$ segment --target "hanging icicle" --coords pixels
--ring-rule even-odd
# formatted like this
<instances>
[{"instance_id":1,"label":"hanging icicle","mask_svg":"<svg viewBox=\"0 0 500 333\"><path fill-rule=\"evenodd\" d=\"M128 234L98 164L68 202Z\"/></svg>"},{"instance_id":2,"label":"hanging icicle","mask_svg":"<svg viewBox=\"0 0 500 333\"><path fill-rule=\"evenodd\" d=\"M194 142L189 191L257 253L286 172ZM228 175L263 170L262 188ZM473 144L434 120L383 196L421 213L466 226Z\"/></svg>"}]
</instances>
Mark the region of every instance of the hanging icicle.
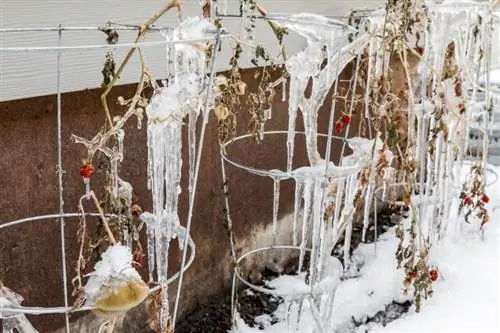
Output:
<instances>
[{"instance_id":1,"label":"hanging icicle","mask_svg":"<svg viewBox=\"0 0 500 333\"><path fill-rule=\"evenodd\" d=\"M157 282L162 289L162 306L160 316L160 327L166 327L169 313L167 283L169 245L172 238L178 237L181 248L184 243L184 237L188 237L181 227L178 212L178 202L181 191L182 159L182 132L184 117L189 116L188 136L189 168L189 195L194 190L192 184L194 176L195 155L196 123L199 113L202 108L205 84L206 45L199 43L175 43L167 48L169 58L174 59L168 68L174 72L169 73L169 79L163 86L158 88L146 109L148 120L148 183L153 197L153 213L144 212L140 217L148 225L148 257L151 267L156 267ZM211 36L216 29L209 21L196 18L187 18L175 29L165 34L165 38L170 41L197 40ZM152 276L150 268L150 280Z\"/></svg>"}]
</instances>

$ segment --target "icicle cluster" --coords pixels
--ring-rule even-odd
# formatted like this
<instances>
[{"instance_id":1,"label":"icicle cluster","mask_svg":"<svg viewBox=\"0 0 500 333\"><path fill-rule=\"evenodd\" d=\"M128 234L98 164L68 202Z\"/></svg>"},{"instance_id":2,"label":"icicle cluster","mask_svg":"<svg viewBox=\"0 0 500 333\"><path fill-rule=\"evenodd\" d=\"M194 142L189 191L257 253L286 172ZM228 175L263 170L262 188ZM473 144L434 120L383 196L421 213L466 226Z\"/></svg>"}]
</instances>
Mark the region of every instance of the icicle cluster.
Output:
<instances>
[{"instance_id":1,"label":"icicle cluster","mask_svg":"<svg viewBox=\"0 0 500 333\"><path fill-rule=\"evenodd\" d=\"M287 135L288 158L286 175L293 178L295 182L295 199L293 219L293 244L299 248L299 273L303 268L306 253L311 254L306 284L297 285L294 294L284 297L287 303L289 327L293 331L300 321L302 308L305 303L314 316L316 325L324 330L328 325L333 312L333 303L335 292L342 270L341 264L330 255L333 245L338 242L342 234L346 234L346 247L350 247L355 194L358 186L358 174L371 163L371 151L374 141L356 138L349 142L355 154L345 158L341 166L323 159L318 151L317 141L318 135L317 126L318 112L334 82L347 64L368 45L369 39L368 35L362 35L353 44L347 44L347 29L343 23L314 14L300 14L291 16L269 15L274 20L306 37L308 44L305 49L287 61L286 66L290 75L289 98L289 127ZM300 108L304 121L307 153L310 165L292 170L294 144L297 113ZM273 174L271 169L270 174L274 179L273 233L276 232L278 220L279 186L280 178ZM313 82L311 96L305 98L305 91L311 78ZM347 249L346 259L349 253Z\"/></svg>"},{"instance_id":2,"label":"icicle cluster","mask_svg":"<svg viewBox=\"0 0 500 333\"><path fill-rule=\"evenodd\" d=\"M181 192L182 150L182 127L185 116L189 116L189 148L189 192L193 191L192 180L194 176L196 128L196 122L204 101L206 83L205 68L206 62L205 43L181 43L169 44L167 51L168 59L175 59L170 65L170 78L155 93L146 109L148 120L148 184L152 194L153 206L153 213L144 212L140 217L148 225L148 257L150 277L153 281L153 271L156 267L157 280L163 290L162 311L160 318L164 327L168 312L168 293L166 289L168 266L168 255L169 245L172 238L179 237L180 247L184 242L182 238L187 236L180 224L178 212L178 197ZM164 36L170 41L198 40L202 38L212 37L215 27L208 21L197 18L187 18L177 28Z\"/></svg>"},{"instance_id":3,"label":"icicle cluster","mask_svg":"<svg viewBox=\"0 0 500 333\"><path fill-rule=\"evenodd\" d=\"M459 197L457 192L462 186L459 179L453 179L453 174L461 174L462 162L469 148L469 134L471 126L470 119L479 116L488 119L486 101L481 107L475 100L480 85L478 73L488 70L489 56L488 52L490 15L485 4L470 1L462 2L427 3L429 20L424 31L423 61L419 63L420 81L418 85L421 90L415 91L416 99L423 101L414 107L414 112L418 125L415 155L420 162L419 169L420 176L418 186L420 190L418 210L419 222L426 224L422 227L429 232L425 235L432 243L443 237L450 216L456 216L456 212L452 212L451 198ZM448 69L444 66L448 61L459 70L454 77L442 79L440 75ZM435 115L442 111L441 119ZM454 52L450 56L450 46ZM483 144L488 145L486 137ZM424 204L433 201L432 205Z\"/></svg>"},{"instance_id":4,"label":"icicle cluster","mask_svg":"<svg viewBox=\"0 0 500 333\"><path fill-rule=\"evenodd\" d=\"M349 269L352 226L357 200L364 200L363 241L367 233L374 192L381 181L384 188L394 180L393 154L380 138L380 133L368 133L374 140L356 137L346 140L353 152L351 156L342 156L340 166L324 160L318 149L318 111L344 67L356 57L368 51L364 87L364 119L371 123L370 101L381 79L387 78L391 53L383 36L388 28L391 35L400 31L397 21L385 22L385 11L378 11L361 21L361 27L352 42L348 43L346 26L340 22L314 14L268 15L273 21L304 36L307 40L306 48L288 60L286 66L289 76L289 120L287 136L287 172L268 171L274 180L273 233L277 230L281 178L293 178L295 182L295 198L292 227L294 245L300 249L299 274L304 265L306 252L310 255L307 287L297 285L296 294L291 296L284 290L288 319L293 311L298 323L304 302L308 302L319 332L328 332L332 313L335 282L322 289L325 280L338 278L330 251L343 236L344 270ZM419 40L423 45L415 76L405 73L405 79L414 79L409 83L407 108L409 150L400 159L407 159L418 179L410 200L417 209L416 215L420 225L421 238L433 244L442 237L453 208L450 199L457 196L460 180L453 178L453 171L460 168L468 147L468 134L471 126L470 119L478 119L485 134L488 128L489 82L483 84L487 101L477 102L480 73L489 71L489 55L488 51L490 15L484 5L471 2L464 5L424 3L425 16L418 28L420 37L409 36L408 40ZM302 113L309 165L293 170L294 150L298 109ZM458 69L457 73L443 78L442 74L449 66ZM414 47L405 39L395 53ZM453 56L449 59L449 44L454 46ZM483 153L487 150L487 138L483 142ZM305 89L311 87L311 94L306 98ZM290 332L298 326L290 323ZM307 297L302 291L310 288ZM380 115L386 105L381 104ZM423 249L419 244L416 252Z\"/></svg>"},{"instance_id":5,"label":"icicle cluster","mask_svg":"<svg viewBox=\"0 0 500 333\"><path fill-rule=\"evenodd\" d=\"M269 15L272 19L281 24L286 28L295 31L307 39L307 47L299 53L289 59L286 63L286 67L290 75L289 100L289 119L287 145L288 152L287 171L291 172L294 152L294 144L297 113L300 108L302 113L306 135L306 148L310 164L314 165L322 161L317 146L317 119L319 109L323 104L333 83L344 68L366 45L369 38L366 34L350 44L347 43L346 35L349 29L342 22L326 18L322 16L313 14L298 14L290 16ZM310 79L312 82L312 90L309 97L305 97L305 92Z\"/></svg>"}]
</instances>

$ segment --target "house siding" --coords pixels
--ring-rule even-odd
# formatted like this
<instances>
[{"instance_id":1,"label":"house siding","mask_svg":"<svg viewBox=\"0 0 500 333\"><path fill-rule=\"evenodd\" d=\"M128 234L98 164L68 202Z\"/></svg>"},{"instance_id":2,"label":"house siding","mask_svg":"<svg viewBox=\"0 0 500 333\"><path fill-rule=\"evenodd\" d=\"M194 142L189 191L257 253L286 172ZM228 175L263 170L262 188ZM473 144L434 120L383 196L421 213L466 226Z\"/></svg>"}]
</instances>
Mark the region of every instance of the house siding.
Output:
<instances>
[{"instance_id":1,"label":"house siding","mask_svg":"<svg viewBox=\"0 0 500 333\"><path fill-rule=\"evenodd\" d=\"M26 0L0 0L0 28L22 28L68 26L101 26L107 21L118 23L140 25L166 4L166 0L46 0L42 1ZM53 51L11 52L0 51L0 101L54 94L57 90L56 82L57 74L57 53ZM74 50L61 52L61 93L99 87L101 80L101 71L106 51L102 49ZM348 1L322 0L299 1L295 0L267 0L262 3L269 12L287 12L291 13L306 12L334 16L343 15L352 8L377 8L383 4L383 0ZM0 46L7 47L58 46L58 32L44 32L0 33ZM104 33L97 31L63 31L60 45L67 46L104 44ZM165 57L165 49L162 45L144 48L145 57L149 68L156 77L162 77L166 70ZM274 36L268 32L268 28L264 22L259 22L256 31L259 42L270 50L273 54L277 54L278 50ZM138 81L139 61L135 56L121 77L120 84L132 83ZM216 64L216 70L228 69L228 62L234 42L224 41L222 53ZM305 42L301 37L291 35L286 38L287 49L292 53L301 49ZM197 16L201 14L199 1L184 1L184 16ZM224 19L224 24L227 30L233 33L240 32L239 19ZM160 25L174 26L177 20L177 14L168 14L157 23ZM120 32L120 43L133 43L136 32ZM228 0L228 12L236 13L238 9L238 0ZM115 54L118 63L124 56L128 49L118 49ZM162 35L153 34L148 37L148 41L162 41ZM250 67L249 58L244 58L240 64L244 67Z\"/></svg>"}]
</instances>

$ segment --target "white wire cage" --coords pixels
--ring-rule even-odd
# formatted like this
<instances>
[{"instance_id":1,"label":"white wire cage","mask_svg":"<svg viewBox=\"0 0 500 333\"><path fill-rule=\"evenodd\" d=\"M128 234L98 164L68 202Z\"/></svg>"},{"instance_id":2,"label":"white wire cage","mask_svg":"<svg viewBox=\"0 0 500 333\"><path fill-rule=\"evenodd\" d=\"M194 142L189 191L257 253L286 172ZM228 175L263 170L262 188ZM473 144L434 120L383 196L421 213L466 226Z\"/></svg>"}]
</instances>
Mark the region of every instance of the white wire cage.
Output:
<instances>
[{"instance_id":1,"label":"white wire cage","mask_svg":"<svg viewBox=\"0 0 500 333\"><path fill-rule=\"evenodd\" d=\"M113 218L113 215L107 214L103 217L102 212L67 212L64 208L65 175L63 149L66 138L62 137L63 124L62 116L65 111L62 107L62 91L61 78L63 74L61 64L67 52L76 52L84 54L90 50L101 50L103 57L106 52L121 49L145 49L145 53L152 48L162 48L165 53L165 67L159 78L164 77L171 69L168 51L179 44L192 45L198 43L207 43L216 50L220 43L227 36L221 28L203 29L203 38L167 38L166 33L171 32L176 28L159 26L148 26L148 34L161 34L161 40L152 42L81 45L61 45L62 34L85 32L89 33L94 32L102 33L103 29L113 29L113 31L140 31L140 26L124 24L108 24L104 27L81 27L67 26L28 28L1 28L0 34L21 34L36 31L56 33L58 40L57 45L43 46L12 46L1 44L0 53L21 54L29 52L54 53L56 58L56 92L57 100L55 126L56 130L56 147L57 163L54 167L57 174L57 184L59 191L59 211L51 214L38 215L0 223L0 236L3 230L28 223L59 223L60 249L60 263L62 270L62 276L54 276L53 280L62 279L64 301L54 306L26 306L22 305L23 297L7 287L10 281L3 281L0 292L0 317L3 321L4 332L37 332L26 318L26 314L40 316L55 314L63 314L65 318L65 330L70 333L70 313L95 310L95 304L79 306L72 305L69 284L73 276L66 248L75 244L66 244L67 233L65 224L79 221L82 216L102 218ZM174 319L178 315L184 274L195 260L196 248L190 234L198 175L210 100L213 82L215 57L217 52L213 52L205 72L199 74L203 78L201 95L203 96L202 111L203 116L199 141L190 143L190 147L196 148L189 166L193 172L190 182L188 210L185 227L178 225L174 231L179 237L179 243L183 246L181 254L180 270L160 281L150 271L149 291L150 295L174 282L177 282L177 299L173 312ZM89 200L90 183L85 181L85 192ZM147 225L148 232L156 227ZM170 73L170 80L174 79L175 73ZM169 315L163 314L165 318ZM158 270L154 271L159 275Z\"/></svg>"}]
</instances>

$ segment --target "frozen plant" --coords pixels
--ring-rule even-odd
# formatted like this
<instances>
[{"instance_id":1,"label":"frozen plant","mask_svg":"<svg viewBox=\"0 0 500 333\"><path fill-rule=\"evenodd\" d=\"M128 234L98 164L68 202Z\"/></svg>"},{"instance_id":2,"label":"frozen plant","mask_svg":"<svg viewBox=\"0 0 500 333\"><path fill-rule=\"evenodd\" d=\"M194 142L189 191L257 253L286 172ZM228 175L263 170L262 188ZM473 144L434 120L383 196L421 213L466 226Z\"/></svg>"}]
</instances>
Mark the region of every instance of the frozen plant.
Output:
<instances>
[{"instance_id":1,"label":"frozen plant","mask_svg":"<svg viewBox=\"0 0 500 333\"><path fill-rule=\"evenodd\" d=\"M98 315L108 318L112 318L122 314L141 303L148 295L150 289L133 266L133 256L129 248L120 244L116 244L109 247L101 256L101 260L95 264L94 269L84 287L86 301L86 305L94 306L93 312Z\"/></svg>"}]
</instances>

